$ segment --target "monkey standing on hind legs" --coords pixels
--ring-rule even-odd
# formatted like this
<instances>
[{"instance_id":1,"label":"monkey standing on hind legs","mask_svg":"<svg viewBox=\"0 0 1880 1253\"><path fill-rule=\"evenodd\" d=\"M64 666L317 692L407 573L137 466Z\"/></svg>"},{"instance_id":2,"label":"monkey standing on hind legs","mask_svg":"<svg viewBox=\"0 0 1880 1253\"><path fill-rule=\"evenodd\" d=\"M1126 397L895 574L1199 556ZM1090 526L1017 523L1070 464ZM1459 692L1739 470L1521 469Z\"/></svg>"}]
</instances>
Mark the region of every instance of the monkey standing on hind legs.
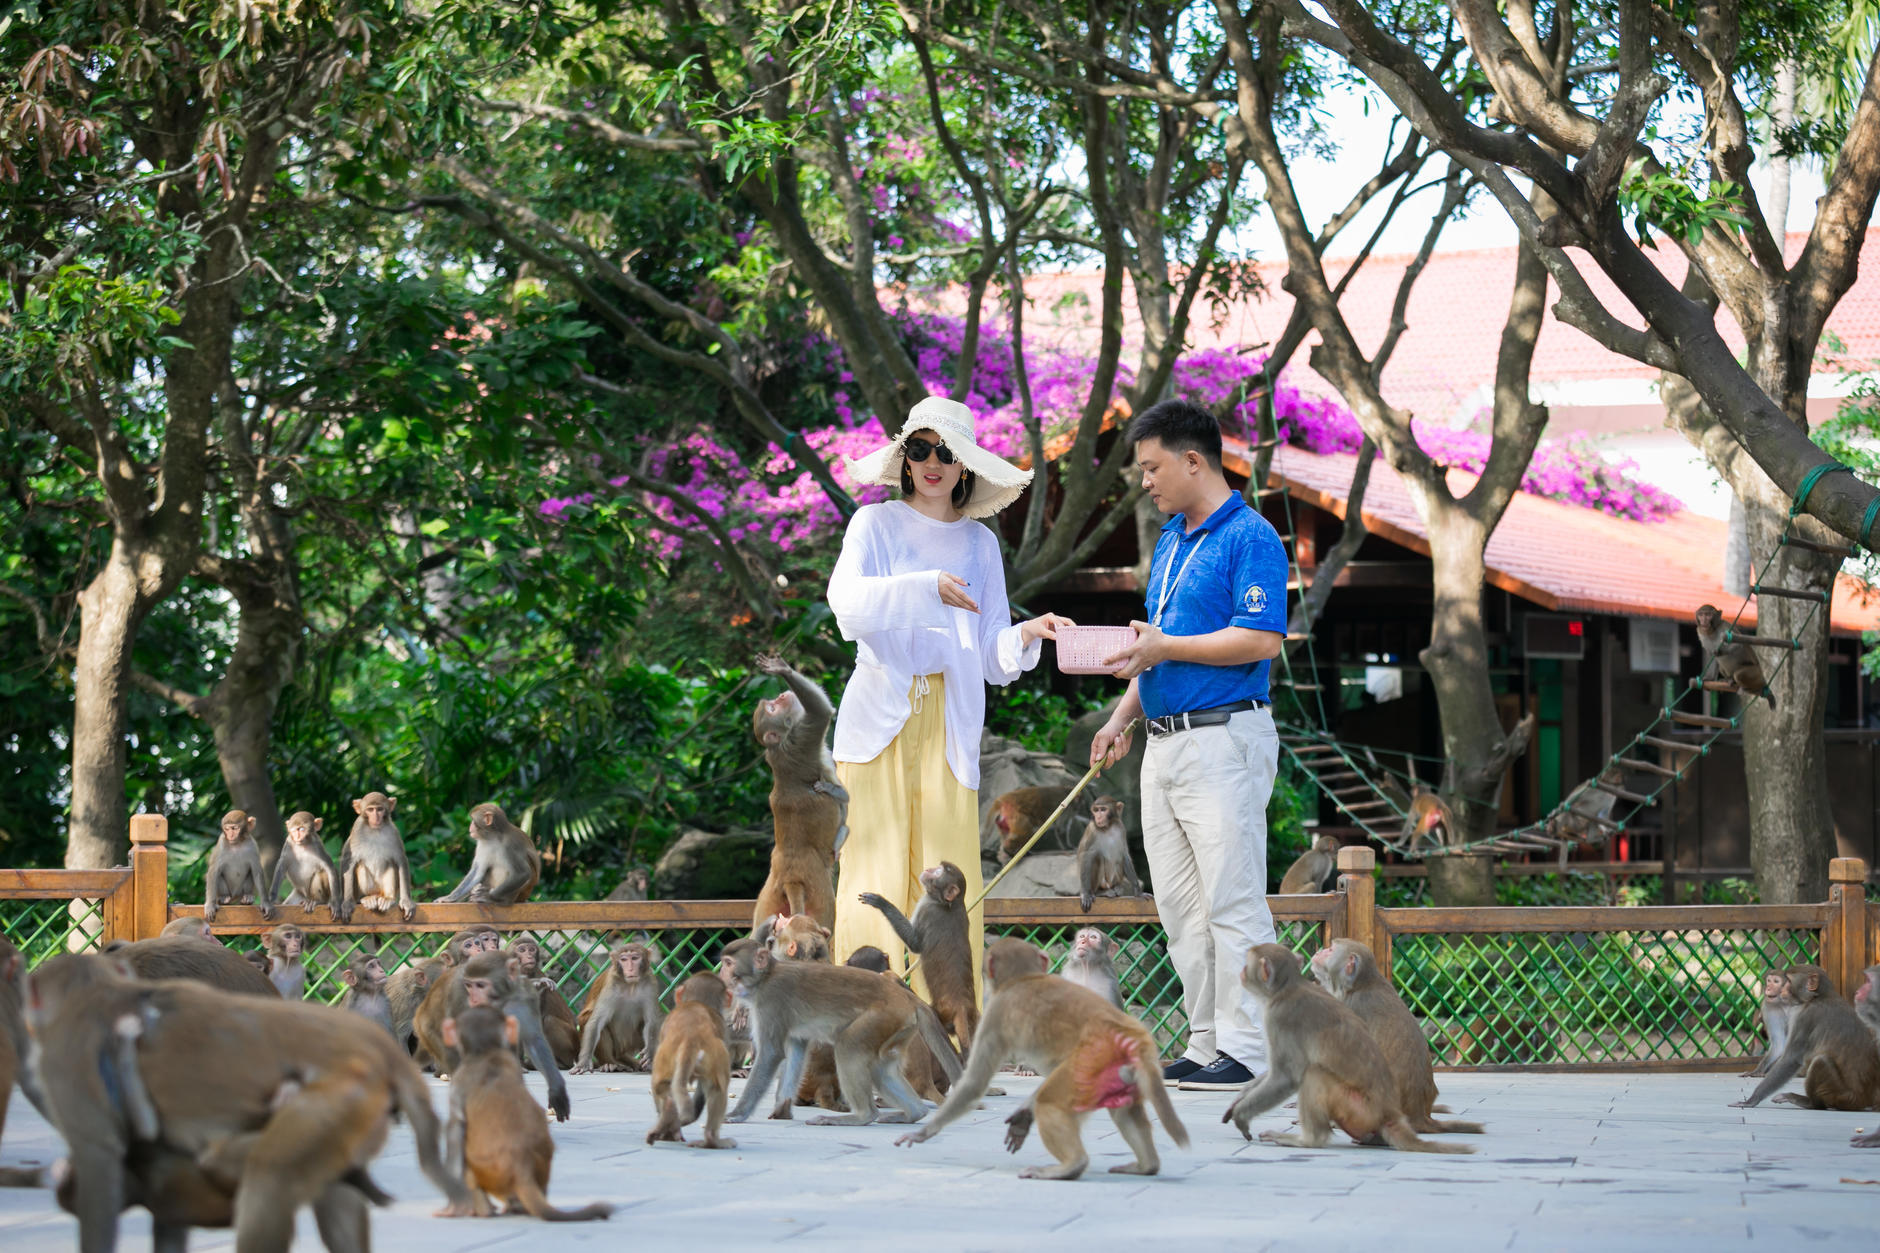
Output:
<instances>
[{"instance_id":1,"label":"monkey standing on hind legs","mask_svg":"<svg viewBox=\"0 0 1880 1253\"><path fill-rule=\"evenodd\" d=\"M212 923L219 905L254 903L265 919L273 920L276 913L263 872L259 849L253 838L255 819L240 810L230 810L221 820L219 837L210 855L203 911L204 923Z\"/></svg>"},{"instance_id":2,"label":"monkey standing on hind legs","mask_svg":"<svg viewBox=\"0 0 1880 1253\"><path fill-rule=\"evenodd\" d=\"M979 1016L972 961L964 874L957 865L946 861L922 871L918 877L923 892L911 921L889 901L877 893L861 892L858 900L882 912L906 948L920 956L920 972L928 992L928 999L938 1017L957 1035L962 1056L970 1051Z\"/></svg>"},{"instance_id":3,"label":"monkey standing on hind legs","mask_svg":"<svg viewBox=\"0 0 1880 1253\"><path fill-rule=\"evenodd\" d=\"M506 1213L520 1209L539 1219L554 1222L592 1221L610 1217L612 1206L597 1202L571 1212L549 1205L546 1194L555 1147L540 1107L528 1093L514 1050L520 1039L519 1019L480 1005L441 1022L444 1041L462 1054L451 1081L449 1117L445 1129L445 1169L462 1177L470 1192L467 1201L452 1201L438 1217L491 1216L491 1195L504 1201Z\"/></svg>"},{"instance_id":4,"label":"monkey standing on hind legs","mask_svg":"<svg viewBox=\"0 0 1880 1253\"><path fill-rule=\"evenodd\" d=\"M1771 969L1763 976L1763 997L1757 1013L1767 1035L1767 1048L1752 1070L1742 1073L1739 1077L1761 1077L1767 1074L1770 1066L1785 1050L1794 1018L1800 1007L1791 994L1786 971Z\"/></svg>"},{"instance_id":5,"label":"monkey standing on hind legs","mask_svg":"<svg viewBox=\"0 0 1880 1253\"><path fill-rule=\"evenodd\" d=\"M1101 796L1092 801L1090 821L1076 849L1082 910L1088 913L1097 895L1114 896L1126 887L1129 895L1139 897L1144 894L1129 850L1122 803L1113 797Z\"/></svg>"},{"instance_id":6,"label":"monkey standing on hind legs","mask_svg":"<svg viewBox=\"0 0 1880 1253\"><path fill-rule=\"evenodd\" d=\"M1422 1133L1440 1132L1482 1134L1485 1126L1477 1122L1436 1120L1432 1115L1438 1093L1430 1060L1428 1043L1414 1016L1380 972L1370 948L1358 941L1341 937L1315 953L1311 960L1311 972L1333 997L1356 1014L1377 1045L1396 1082L1397 1102L1415 1132Z\"/></svg>"},{"instance_id":7,"label":"monkey standing on hind legs","mask_svg":"<svg viewBox=\"0 0 1880 1253\"><path fill-rule=\"evenodd\" d=\"M1019 1177L1072 1181L1085 1172L1089 1160L1080 1135L1083 1118L1098 1108L1107 1109L1136 1160L1111 1168L1111 1173L1155 1175L1160 1165L1146 1108L1153 1106L1168 1135L1186 1149L1189 1137L1168 1096L1159 1069L1156 1043L1141 1023L1088 990L1049 975L1046 956L1027 942L1007 937L992 943L985 960L989 998L973 1052L946 1100L925 1126L896 1140L902 1146L923 1142L977 1106L998 1066L1012 1060L1046 1076L1029 1103L1008 1120L1007 1149L1016 1153L1035 1118L1043 1143L1057 1160L1056 1166L1023 1168Z\"/></svg>"},{"instance_id":8,"label":"monkey standing on hind legs","mask_svg":"<svg viewBox=\"0 0 1880 1253\"><path fill-rule=\"evenodd\" d=\"M411 875L403 840L392 817L397 801L377 791L352 801L357 817L342 851L338 870L341 894L336 919L348 923L355 908L361 906L373 912L386 912L396 904L406 922L416 914Z\"/></svg>"},{"instance_id":9,"label":"monkey standing on hind legs","mask_svg":"<svg viewBox=\"0 0 1880 1253\"><path fill-rule=\"evenodd\" d=\"M492 803L477 805L471 812L471 834L475 842L475 851L470 868L462 882L450 893L438 899L440 904L466 900L502 904L524 903L540 879L542 858L529 836L511 823L500 807Z\"/></svg>"},{"instance_id":10,"label":"monkey standing on hind legs","mask_svg":"<svg viewBox=\"0 0 1880 1253\"><path fill-rule=\"evenodd\" d=\"M1245 987L1263 1004L1270 1067L1264 1075L1247 1083L1222 1117L1251 1141L1250 1120L1298 1094L1299 1133L1261 1132L1261 1141L1308 1148L1324 1148L1335 1125L1361 1144L1379 1135L1392 1148L1407 1151L1460 1154L1475 1152L1470 1146L1425 1141L1418 1137L1397 1099L1397 1082L1384 1055L1359 1016L1322 989L1302 980L1299 956L1279 944L1259 944L1249 950L1242 977Z\"/></svg>"},{"instance_id":11,"label":"monkey standing on hind legs","mask_svg":"<svg viewBox=\"0 0 1880 1253\"><path fill-rule=\"evenodd\" d=\"M835 711L823 689L773 654L763 654L754 661L758 671L782 678L788 689L773 700L759 700L753 714L753 734L763 749L774 779L769 799L776 834L769 874L755 902L753 927L774 914L809 915L827 928L835 925L834 871L837 855L847 835L848 794L836 780L835 763L825 738Z\"/></svg>"},{"instance_id":12,"label":"monkey standing on hind legs","mask_svg":"<svg viewBox=\"0 0 1880 1253\"><path fill-rule=\"evenodd\" d=\"M289 882L291 890L286 903L300 905L304 911L310 911L315 905L325 904L331 913L337 909L339 894L338 871L327 852L319 834L324 821L304 810L290 816L286 825L287 837L278 856L268 892L268 900L275 901L283 877Z\"/></svg>"},{"instance_id":13,"label":"monkey standing on hind legs","mask_svg":"<svg viewBox=\"0 0 1880 1253\"><path fill-rule=\"evenodd\" d=\"M693 974L676 992L673 1013L666 1019L652 1067L652 1098L658 1120L645 1136L648 1145L662 1140L686 1143L681 1130L704 1112L707 1119L704 1138L693 1146L709 1149L736 1148L736 1142L720 1135L728 1100L730 1065L725 1039L724 1013L732 999L730 991L714 973Z\"/></svg>"}]
</instances>

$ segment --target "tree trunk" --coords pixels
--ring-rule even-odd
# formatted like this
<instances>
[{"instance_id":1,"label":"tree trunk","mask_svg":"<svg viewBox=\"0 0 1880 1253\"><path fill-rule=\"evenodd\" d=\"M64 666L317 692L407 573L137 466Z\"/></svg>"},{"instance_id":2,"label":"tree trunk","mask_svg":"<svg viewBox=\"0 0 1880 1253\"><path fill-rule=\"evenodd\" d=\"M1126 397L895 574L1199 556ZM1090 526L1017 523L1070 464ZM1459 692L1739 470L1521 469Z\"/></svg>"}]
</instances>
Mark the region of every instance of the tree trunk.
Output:
<instances>
[{"instance_id":1,"label":"tree trunk","mask_svg":"<svg viewBox=\"0 0 1880 1253\"><path fill-rule=\"evenodd\" d=\"M1827 899L1827 865L1837 849L1829 798L1823 731L1828 681L1828 612L1821 606L1805 629L1801 625L1809 610L1807 602L1759 596L1756 635L1786 639L1800 636L1804 647L1784 660L1780 649L1755 649L1767 672L1782 663L1782 670L1771 684L1777 707L1747 695L1742 727L1749 810L1751 860L1761 899L1767 903L1815 903ZM1839 562L1832 558L1787 547L1762 577L1772 585L1823 590L1831 588ZM1759 571L1787 526L1786 505L1753 499L1749 509L1754 563ZM1772 484L1752 465L1751 470L1774 495Z\"/></svg>"},{"instance_id":2,"label":"tree trunk","mask_svg":"<svg viewBox=\"0 0 1880 1253\"><path fill-rule=\"evenodd\" d=\"M1494 856L1485 853L1434 857L1425 861L1432 904L1449 907L1486 907L1495 905Z\"/></svg>"},{"instance_id":3,"label":"tree trunk","mask_svg":"<svg viewBox=\"0 0 1880 1253\"><path fill-rule=\"evenodd\" d=\"M211 724L220 767L233 805L256 819L255 837L270 861L285 841L285 825L269 774L272 721L281 693L293 674L303 622L296 605L280 601L269 595L243 597L236 645L226 674L217 686L204 713Z\"/></svg>"},{"instance_id":4,"label":"tree trunk","mask_svg":"<svg viewBox=\"0 0 1880 1253\"><path fill-rule=\"evenodd\" d=\"M125 861L128 845L126 706L133 643L150 603L140 595L139 569L148 559L123 537L114 541L108 561L79 596L81 627L74 665L75 700L72 747L72 799L65 864L68 868L105 869Z\"/></svg>"}]
</instances>

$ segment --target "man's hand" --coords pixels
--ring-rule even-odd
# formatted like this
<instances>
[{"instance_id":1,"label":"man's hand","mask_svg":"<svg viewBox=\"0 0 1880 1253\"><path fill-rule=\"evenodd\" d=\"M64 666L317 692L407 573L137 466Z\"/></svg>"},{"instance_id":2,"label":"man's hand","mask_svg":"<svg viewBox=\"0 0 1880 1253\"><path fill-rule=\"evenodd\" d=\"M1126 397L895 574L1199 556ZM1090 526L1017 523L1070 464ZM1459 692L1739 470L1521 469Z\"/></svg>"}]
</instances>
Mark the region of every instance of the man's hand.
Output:
<instances>
[{"instance_id":1,"label":"man's hand","mask_svg":"<svg viewBox=\"0 0 1880 1253\"><path fill-rule=\"evenodd\" d=\"M1027 645L1040 638L1056 640L1056 630L1061 627L1072 627L1076 625L1070 618L1052 613L1047 613L1020 623L1022 642Z\"/></svg>"},{"instance_id":2,"label":"man's hand","mask_svg":"<svg viewBox=\"0 0 1880 1253\"><path fill-rule=\"evenodd\" d=\"M938 592L943 605L960 608L975 613L979 612L979 605L967 592L968 583L959 576L942 571L938 575Z\"/></svg>"},{"instance_id":3,"label":"man's hand","mask_svg":"<svg viewBox=\"0 0 1880 1253\"><path fill-rule=\"evenodd\" d=\"M1123 679L1133 679L1148 669L1169 659L1169 641L1160 628L1143 621L1132 621L1131 625L1138 632L1135 642L1105 660L1104 665L1117 667L1112 676Z\"/></svg>"},{"instance_id":4,"label":"man's hand","mask_svg":"<svg viewBox=\"0 0 1880 1253\"><path fill-rule=\"evenodd\" d=\"M1106 768L1114 765L1129 754L1132 740L1127 723L1110 722L1105 724L1093 738L1088 764L1095 765L1101 760Z\"/></svg>"}]
</instances>

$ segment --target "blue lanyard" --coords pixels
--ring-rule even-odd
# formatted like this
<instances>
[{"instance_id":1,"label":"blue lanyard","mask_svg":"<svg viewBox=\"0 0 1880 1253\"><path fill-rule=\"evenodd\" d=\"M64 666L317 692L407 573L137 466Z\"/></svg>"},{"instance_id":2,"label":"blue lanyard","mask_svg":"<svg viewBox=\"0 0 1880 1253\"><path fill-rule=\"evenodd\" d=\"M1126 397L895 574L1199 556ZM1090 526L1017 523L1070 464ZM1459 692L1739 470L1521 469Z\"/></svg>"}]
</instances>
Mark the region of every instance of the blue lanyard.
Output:
<instances>
[{"instance_id":1,"label":"blue lanyard","mask_svg":"<svg viewBox=\"0 0 1880 1253\"><path fill-rule=\"evenodd\" d=\"M1180 580L1194 557L1212 534L1211 530L1204 533L1173 573L1164 581L1158 601L1151 619L1151 624L1159 628L1167 604ZM1174 563L1172 554L1169 563Z\"/></svg>"}]
</instances>

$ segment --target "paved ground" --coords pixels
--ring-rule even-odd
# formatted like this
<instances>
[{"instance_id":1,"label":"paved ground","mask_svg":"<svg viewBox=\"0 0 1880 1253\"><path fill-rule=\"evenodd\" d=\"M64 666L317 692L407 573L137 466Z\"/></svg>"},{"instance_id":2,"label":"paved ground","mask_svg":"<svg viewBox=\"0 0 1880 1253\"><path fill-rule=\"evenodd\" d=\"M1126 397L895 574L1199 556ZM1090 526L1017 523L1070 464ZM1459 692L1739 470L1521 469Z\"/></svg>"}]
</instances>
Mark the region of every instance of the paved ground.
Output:
<instances>
[{"instance_id":1,"label":"paved ground","mask_svg":"<svg viewBox=\"0 0 1880 1253\"><path fill-rule=\"evenodd\" d=\"M1880 1150L1849 1149L1848 1136L1880 1115L1806 1112L1783 1106L1730 1110L1748 1082L1719 1076L1595 1076L1445 1075L1438 1078L1455 1113L1490 1125L1475 1157L1413 1155L1350 1146L1309 1152L1243 1142L1218 1120L1228 1095L1177 1093L1177 1105L1195 1138L1191 1151L1174 1150L1158 1132L1165 1173L1151 1180L1103 1173L1127 1154L1104 1115L1089 1121L1093 1173L1073 1184L1017 1180L1017 1164L1046 1160L1035 1139L1016 1159L1000 1150L1001 1121L1036 1080L1002 1077L1009 1094L927 1145L895 1149L896 1127L842 1129L766 1123L733 1128L741 1147L719 1154L642 1142L650 1107L645 1076L571 1077L574 1118L556 1131L559 1149L551 1197L564 1206L605 1198L620 1208L610 1223L550 1228L525 1219L433 1220L438 1197L417 1171L408 1133L400 1128L373 1173L400 1201L375 1217L376 1248L397 1253L491 1249L530 1253L581 1246L736 1248L801 1239L819 1246L891 1245L897 1249L1099 1249L1179 1239L1170 1249L1546 1250L1679 1251L1880 1248L1880 1181L1880 1163ZM43 1191L0 1191L0 1248L15 1253L73 1249L76 1228ZM0 1151L0 1165L46 1160L59 1154L57 1138L23 1099L16 1099ZM140 1210L123 1220L126 1249L147 1248L148 1224ZM227 1248L227 1232L198 1232L194 1248ZM320 1247L305 1215L297 1248ZM1255 1129L1288 1125L1277 1112Z\"/></svg>"}]
</instances>

